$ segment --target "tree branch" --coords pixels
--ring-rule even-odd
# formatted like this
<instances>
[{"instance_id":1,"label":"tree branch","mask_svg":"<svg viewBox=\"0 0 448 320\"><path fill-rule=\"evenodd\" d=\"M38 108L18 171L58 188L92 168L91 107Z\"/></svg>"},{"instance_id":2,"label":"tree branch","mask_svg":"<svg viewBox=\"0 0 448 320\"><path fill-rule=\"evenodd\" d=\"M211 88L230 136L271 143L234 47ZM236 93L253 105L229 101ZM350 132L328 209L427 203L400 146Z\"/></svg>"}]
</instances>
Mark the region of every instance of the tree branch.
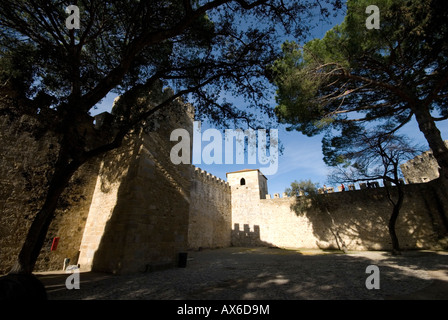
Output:
<instances>
[{"instance_id":1,"label":"tree branch","mask_svg":"<svg viewBox=\"0 0 448 320\"><path fill-rule=\"evenodd\" d=\"M201 83L196 86L186 89L180 91L170 97L158 105L147 111L140 114L130 121L121 125L119 130L114 139L111 143L105 144L101 146L91 150L87 151L82 155L82 159L86 161L92 158L114 149L121 146L123 139L130 130L134 128L142 121L146 119L158 111L172 103L175 100L188 93L195 91L220 77L221 75L212 77Z\"/></svg>"},{"instance_id":2,"label":"tree branch","mask_svg":"<svg viewBox=\"0 0 448 320\"><path fill-rule=\"evenodd\" d=\"M448 83L448 67L444 74L440 80L429 95L423 102L423 104L425 107L429 107L429 106L437 96L440 91L444 88L445 88L447 83Z\"/></svg>"},{"instance_id":3,"label":"tree branch","mask_svg":"<svg viewBox=\"0 0 448 320\"><path fill-rule=\"evenodd\" d=\"M343 72L345 73L341 76L344 78L350 79L362 82L377 88L387 89L389 91L393 93L407 102L412 102L413 100L404 92L395 86L382 82L371 79L361 76L351 74L348 72Z\"/></svg>"}]
</instances>

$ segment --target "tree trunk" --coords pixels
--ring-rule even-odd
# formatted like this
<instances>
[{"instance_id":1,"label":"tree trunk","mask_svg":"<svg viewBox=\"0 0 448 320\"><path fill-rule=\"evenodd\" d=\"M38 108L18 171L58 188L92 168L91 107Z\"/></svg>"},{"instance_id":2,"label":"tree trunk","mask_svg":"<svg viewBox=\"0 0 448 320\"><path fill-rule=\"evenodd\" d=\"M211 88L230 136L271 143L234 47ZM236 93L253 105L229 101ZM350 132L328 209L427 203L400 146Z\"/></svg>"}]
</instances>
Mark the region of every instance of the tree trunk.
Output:
<instances>
[{"instance_id":1,"label":"tree trunk","mask_svg":"<svg viewBox=\"0 0 448 320\"><path fill-rule=\"evenodd\" d=\"M395 254L399 254L400 250L399 241L397 236L396 233L395 227L396 223L399 213L399 208L396 206L394 206L392 215L391 216L389 220L388 227L389 233L392 243L392 253Z\"/></svg>"},{"instance_id":2,"label":"tree trunk","mask_svg":"<svg viewBox=\"0 0 448 320\"><path fill-rule=\"evenodd\" d=\"M96 149L96 152L85 152L85 140L84 133L77 132L79 128L83 128L87 121L91 120L70 111L66 116L61 126L64 130L61 140L57 161L54 166L54 172L49 184L48 189L44 203L41 208L37 213L31 225L17 259L9 274L28 274L32 273L38 257L45 241L46 236L58 205L59 199L66 188L71 178L81 165L93 158L101 155L120 146L125 132L119 133L113 143L106 144ZM75 102L68 110L76 110L77 105ZM91 125L88 121L87 125Z\"/></svg>"},{"instance_id":3,"label":"tree trunk","mask_svg":"<svg viewBox=\"0 0 448 320\"><path fill-rule=\"evenodd\" d=\"M440 132L436 126L434 121L428 109L424 107L419 107L417 104L413 109L420 130L424 135L440 168L439 170L440 176L443 180L448 181L448 149L445 144L441 136Z\"/></svg>"},{"instance_id":4,"label":"tree trunk","mask_svg":"<svg viewBox=\"0 0 448 320\"><path fill-rule=\"evenodd\" d=\"M397 184L398 193L398 197L397 202L393 204L393 210L388 223L389 234L392 242L392 253L395 254L400 254L401 249L400 249L398 237L397 237L395 228L398 217L403 203L404 197L404 193L401 186Z\"/></svg>"},{"instance_id":5,"label":"tree trunk","mask_svg":"<svg viewBox=\"0 0 448 320\"><path fill-rule=\"evenodd\" d=\"M438 189L436 193L439 197L443 212L440 212L442 218L445 219L448 217L448 205L444 205L448 203L448 149L445 144L438 129L427 108L418 108L418 106L412 109L413 110L421 132L423 133L439 166L439 177L437 187Z\"/></svg>"},{"instance_id":6,"label":"tree trunk","mask_svg":"<svg viewBox=\"0 0 448 320\"><path fill-rule=\"evenodd\" d=\"M73 165L73 163L69 165L64 161L59 160L56 164L54 173L49 185L45 201L42 207L36 215L31 225L17 259L9 274L30 274L33 270L38 257L45 240L45 238L54 215L60 197L74 173L80 165ZM64 151L60 151L60 156L59 159L64 159L65 157L61 155Z\"/></svg>"}]
</instances>

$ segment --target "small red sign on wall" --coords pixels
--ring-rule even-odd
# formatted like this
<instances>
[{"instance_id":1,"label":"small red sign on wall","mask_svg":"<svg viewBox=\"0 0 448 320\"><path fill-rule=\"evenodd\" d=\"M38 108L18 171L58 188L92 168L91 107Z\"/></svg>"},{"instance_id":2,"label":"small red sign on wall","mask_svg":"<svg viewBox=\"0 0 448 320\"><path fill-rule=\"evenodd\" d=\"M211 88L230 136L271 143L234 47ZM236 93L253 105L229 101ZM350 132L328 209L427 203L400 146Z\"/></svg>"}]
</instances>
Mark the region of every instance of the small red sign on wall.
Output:
<instances>
[{"instance_id":1,"label":"small red sign on wall","mask_svg":"<svg viewBox=\"0 0 448 320\"><path fill-rule=\"evenodd\" d=\"M54 237L53 240L51 247L51 251L55 251L57 248L57 247L60 237Z\"/></svg>"}]
</instances>

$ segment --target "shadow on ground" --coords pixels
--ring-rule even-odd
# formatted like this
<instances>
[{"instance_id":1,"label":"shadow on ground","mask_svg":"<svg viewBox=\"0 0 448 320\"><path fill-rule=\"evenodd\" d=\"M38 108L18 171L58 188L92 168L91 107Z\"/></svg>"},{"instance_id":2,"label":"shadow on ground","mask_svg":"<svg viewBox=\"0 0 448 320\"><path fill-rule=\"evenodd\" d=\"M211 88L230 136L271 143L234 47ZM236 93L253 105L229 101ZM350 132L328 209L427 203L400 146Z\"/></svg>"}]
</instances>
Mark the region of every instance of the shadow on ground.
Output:
<instances>
[{"instance_id":1,"label":"shadow on ground","mask_svg":"<svg viewBox=\"0 0 448 320\"><path fill-rule=\"evenodd\" d=\"M405 251L402 256L393 256L386 252L352 252L345 254L335 251L301 250L289 250L273 248L234 248L229 248L196 252L190 252L187 267L147 273L116 276L110 274L80 273L80 289L68 290L65 286L65 280L71 274L38 274L39 279L46 285L49 299L149 299L240 300L263 299L269 300L322 299L356 300L373 299L448 299L448 252ZM370 274L365 272L368 265L378 265L380 272L380 289L366 289L366 280Z\"/></svg>"}]
</instances>

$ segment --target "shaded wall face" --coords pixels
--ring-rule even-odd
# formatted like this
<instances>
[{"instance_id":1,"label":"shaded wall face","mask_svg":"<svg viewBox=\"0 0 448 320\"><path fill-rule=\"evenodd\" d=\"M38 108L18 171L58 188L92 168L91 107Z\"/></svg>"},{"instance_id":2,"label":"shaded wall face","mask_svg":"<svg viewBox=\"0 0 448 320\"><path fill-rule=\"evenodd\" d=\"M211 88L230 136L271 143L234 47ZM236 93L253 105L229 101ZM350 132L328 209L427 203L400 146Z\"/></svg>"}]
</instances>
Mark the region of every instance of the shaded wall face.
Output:
<instances>
[{"instance_id":1,"label":"shaded wall face","mask_svg":"<svg viewBox=\"0 0 448 320\"><path fill-rule=\"evenodd\" d=\"M27 130L36 125L32 118L23 117L11 122L5 117L1 117L0 122L1 133L0 138L0 269L0 274L8 272L16 259L32 221L43 203L52 167L48 164L55 159L58 149L58 143L55 136L48 134L36 139ZM59 207L55 213L55 217L49 228L44 244L35 266L35 271L52 270L61 270L65 258L70 258L72 263L76 263L84 227L88 213L98 170L98 163L91 162L83 165L72 179L67 189L62 196ZM56 236L59 240L56 250L51 250L53 240Z\"/></svg>"},{"instance_id":2,"label":"shaded wall face","mask_svg":"<svg viewBox=\"0 0 448 320\"><path fill-rule=\"evenodd\" d=\"M63 269L64 259L69 258L69 264L76 264L79 258L81 241L84 229L90 208L92 197L96 182L96 177L99 168L99 164L96 160L85 164L76 172L68 187L64 192L63 197L67 202L64 207L58 209L48 231L46 243L42 249L37 262L36 271L57 270ZM57 236L57 247L52 251L51 246Z\"/></svg>"},{"instance_id":3,"label":"shaded wall face","mask_svg":"<svg viewBox=\"0 0 448 320\"><path fill-rule=\"evenodd\" d=\"M142 153L133 158L127 174L113 192L116 192L116 203L104 212L108 218L105 222L104 229L99 237L96 251L91 252L91 266L93 270L117 273L139 272L148 271L153 268L174 266L178 252L186 250L189 202L188 198L189 180L169 173L161 169L167 169L141 149ZM96 208L92 216L103 213L100 208ZM90 230L86 229L86 241ZM105 195L98 195L99 199Z\"/></svg>"},{"instance_id":4,"label":"shaded wall face","mask_svg":"<svg viewBox=\"0 0 448 320\"><path fill-rule=\"evenodd\" d=\"M190 202L190 165L186 164L174 165L170 159L170 151L175 142L170 142L171 129L178 127L191 128L190 118L185 117L175 121L170 121L151 132L143 132L139 135L134 135L119 149L113 152L104 160L102 170L99 176L81 246L80 263L82 269L118 273L144 272L174 266L177 262L178 253L187 250L188 232L188 218Z\"/></svg>"}]
</instances>

